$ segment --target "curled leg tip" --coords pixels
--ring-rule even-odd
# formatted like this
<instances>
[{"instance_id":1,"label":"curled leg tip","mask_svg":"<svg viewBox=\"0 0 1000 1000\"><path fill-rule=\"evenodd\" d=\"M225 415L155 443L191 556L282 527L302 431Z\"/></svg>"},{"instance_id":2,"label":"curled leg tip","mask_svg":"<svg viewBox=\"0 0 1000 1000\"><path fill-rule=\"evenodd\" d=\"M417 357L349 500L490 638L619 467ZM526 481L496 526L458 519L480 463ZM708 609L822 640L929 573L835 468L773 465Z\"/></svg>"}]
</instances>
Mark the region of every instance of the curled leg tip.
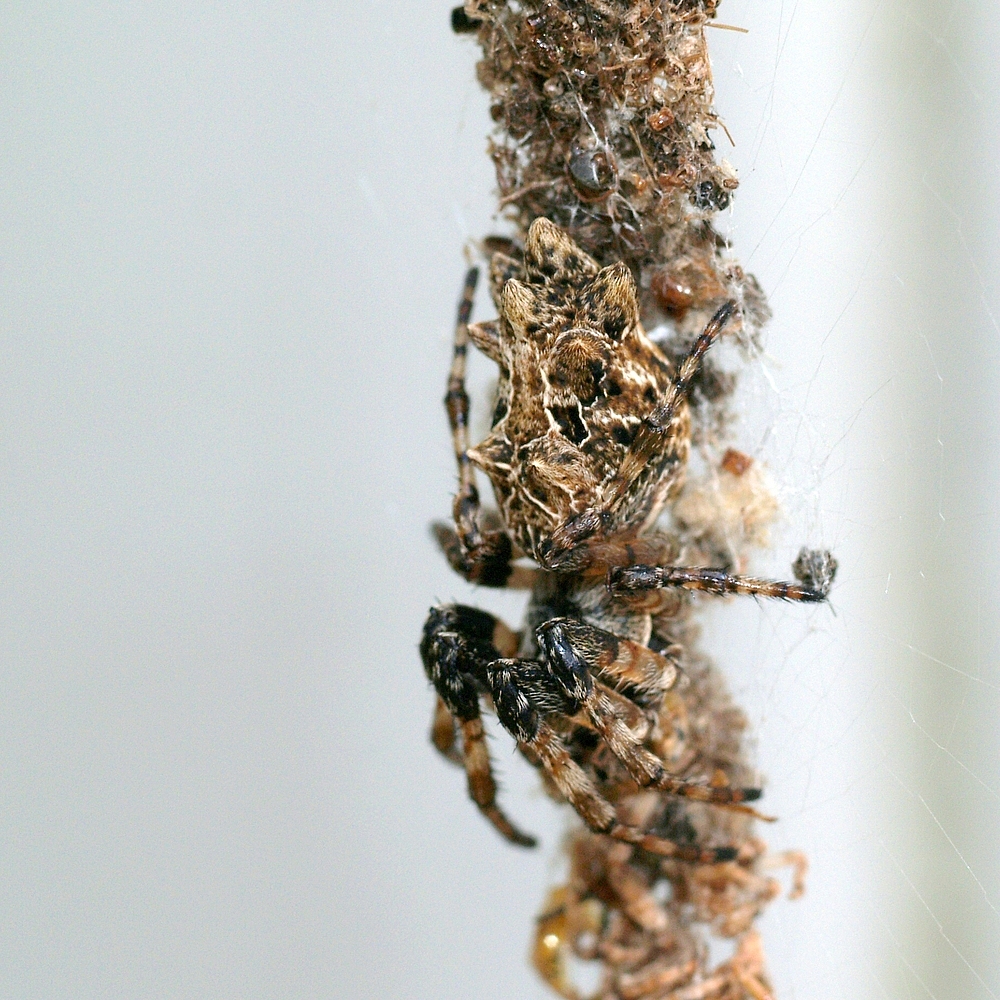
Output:
<instances>
[{"instance_id":1,"label":"curled leg tip","mask_svg":"<svg viewBox=\"0 0 1000 1000\"><path fill-rule=\"evenodd\" d=\"M514 825L494 802L488 802L479 806L480 810L502 836L509 842L520 847L533 848L538 845L536 838L523 832Z\"/></svg>"},{"instance_id":2,"label":"curled leg tip","mask_svg":"<svg viewBox=\"0 0 1000 1000\"><path fill-rule=\"evenodd\" d=\"M792 567L794 576L804 587L808 596L802 597L804 601L817 602L826 600L836 575L838 565L836 560L828 550L812 550L802 547Z\"/></svg>"}]
</instances>

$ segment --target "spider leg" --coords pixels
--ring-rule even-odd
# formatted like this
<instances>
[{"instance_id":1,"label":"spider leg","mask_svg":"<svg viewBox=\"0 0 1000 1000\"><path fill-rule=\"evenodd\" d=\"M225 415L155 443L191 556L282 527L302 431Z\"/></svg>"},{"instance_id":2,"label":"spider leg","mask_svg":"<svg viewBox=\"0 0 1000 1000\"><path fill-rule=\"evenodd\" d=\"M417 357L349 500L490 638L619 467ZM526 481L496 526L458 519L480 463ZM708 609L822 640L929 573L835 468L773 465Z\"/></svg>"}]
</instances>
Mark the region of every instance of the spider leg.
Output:
<instances>
[{"instance_id":1,"label":"spider leg","mask_svg":"<svg viewBox=\"0 0 1000 1000\"><path fill-rule=\"evenodd\" d=\"M718 309L679 366L668 391L649 415L643 419L617 472L604 489L600 504L571 517L556 529L540 554L547 569L577 569L587 564L589 551L609 535L621 520L624 509L636 493L636 484L653 470L660 471L671 461L684 460L668 446L679 410L700 367L704 355L722 333L737 310L737 302L730 300Z\"/></svg>"},{"instance_id":2,"label":"spider leg","mask_svg":"<svg viewBox=\"0 0 1000 1000\"><path fill-rule=\"evenodd\" d=\"M665 677L675 678L677 669L667 659L640 644L617 638L612 634L573 618L553 618L536 628L536 636L552 677L571 707L585 711L593 726L604 739L615 756L624 764L632 778L642 787L653 787L674 795L723 806L733 806L758 799L762 793L757 788L715 787L685 780L668 773L661 760L644 747L641 740L622 718L614 703L594 680L593 674L599 672L622 674L634 669L635 662L645 662L647 675L653 662L659 660Z\"/></svg>"},{"instance_id":3,"label":"spider leg","mask_svg":"<svg viewBox=\"0 0 1000 1000\"><path fill-rule=\"evenodd\" d=\"M523 846L533 846L534 839L518 830L496 804L496 786L492 775L479 708L479 694L483 688L491 694L499 721L531 757L544 766L559 790L593 831L645 848L652 853L706 863L732 859L736 854L733 848L704 849L694 846L682 846L618 822L614 807L602 797L585 771L574 761L565 743L544 719L549 713L572 714L580 707L567 698L545 664L532 660L501 657L501 652L513 652L514 634L490 614L470 607L453 605L433 608L424 629L421 650L425 668L447 710L457 719L463 736L463 755L470 795L487 818L505 838Z\"/></svg>"},{"instance_id":4,"label":"spider leg","mask_svg":"<svg viewBox=\"0 0 1000 1000\"><path fill-rule=\"evenodd\" d=\"M461 765L463 763L461 754L456 746L456 720L439 694L436 701L431 728L431 742L440 753L451 762Z\"/></svg>"},{"instance_id":5,"label":"spider leg","mask_svg":"<svg viewBox=\"0 0 1000 1000\"><path fill-rule=\"evenodd\" d=\"M439 703L457 722L462 734L462 762L466 771L469 794L482 813L506 839L521 846L535 846L535 839L519 830L506 816L496 802L496 784L493 775L479 707L480 688L485 663L501 655L501 649L510 650L513 633L493 616L473 608L462 606L447 606L432 609L425 627L420 649L426 672L438 693ZM440 710L436 710L432 738L439 749L448 756L451 751ZM454 721L449 735L454 743Z\"/></svg>"},{"instance_id":6,"label":"spider leg","mask_svg":"<svg viewBox=\"0 0 1000 1000\"><path fill-rule=\"evenodd\" d=\"M468 454L469 445L468 432L469 398L465 388L466 359L469 342L469 324L479 269L471 268L467 273L459 306L445 404L448 415L459 478L459 487L453 503L453 515L456 531L440 526L435 528L438 540L453 568L468 580L488 586L501 587L507 586L513 572L513 548L510 538L502 531L483 531L480 522L480 499L475 480L475 473Z\"/></svg>"},{"instance_id":7,"label":"spider leg","mask_svg":"<svg viewBox=\"0 0 1000 1000\"><path fill-rule=\"evenodd\" d=\"M734 848L707 849L694 846L683 846L619 822L614 808L600 793L586 772L572 757L564 741L544 719L546 712L559 711L563 714L573 714L579 706L563 690L543 664L526 659L499 659L487 665L487 677L499 720L531 757L539 761L565 799L569 802L591 830L640 847L655 854L704 863L732 860L737 854Z\"/></svg>"},{"instance_id":8,"label":"spider leg","mask_svg":"<svg viewBox=\"0 0 1000 1000\"><path fill-rule=\"evenodd\" d=\"M612 596L619 598L642 595L651 591L676 588L701 591L718 595L742 594L794 601L815 603L826 600L828 589L817 589L798 583L768 581L746 576L731 575L716 569L697 567L633 565L634 566L610 568L607 575L607 587Z\"/></svg>"}]
</instances>

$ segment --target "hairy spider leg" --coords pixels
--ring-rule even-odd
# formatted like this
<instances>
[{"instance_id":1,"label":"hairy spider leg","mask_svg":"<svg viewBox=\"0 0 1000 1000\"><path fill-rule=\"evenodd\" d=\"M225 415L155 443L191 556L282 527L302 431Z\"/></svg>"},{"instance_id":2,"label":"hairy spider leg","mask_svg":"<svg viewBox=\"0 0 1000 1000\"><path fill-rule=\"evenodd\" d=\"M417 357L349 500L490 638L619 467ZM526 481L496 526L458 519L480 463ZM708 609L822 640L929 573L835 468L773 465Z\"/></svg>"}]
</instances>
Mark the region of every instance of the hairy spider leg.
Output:
<instances>
[{"instance_id":1,"label":"hairy spider leg","mask_svg":"<svg viewBox=\"0 0 1000 1000\"><path fill-rule=\"evenodd\" d=\"M812 603L825 601L828 590L810 588L798 583L763 580L747 576L731 575L716 569L697 567L634 565L609 569L606 581L608 590L613 597L624 598L652 591L677 588L705 592L721 596L734 594L758 596L792 601Z\"/></svg>"},{"instance_id":2,"label":"hairy spider leg","mask_svg":"<svg viewBox=\"0 0 1000 1000\"><path fill-rule=\"evenodd\" d=\"M439 694L436 699L431 728L431 742L439 752L448 760L458 765L463 765L462 755L456 745L456 720Z\"/></svg>"},{"instance_id":3,"label":"hairy spider leg","mask_svg":"<svg viewBox=\"0 0 1000 1000\"><path fill-rule=\"evenodd\" d=\"M679 366L676 375L663 399L644 420L631 444L619 470L605 494L604 505L611 511L628 496L646 464L656 455L681 403L686 399L690 386L700 367L705 354L723 332L737 309L737 302L730 300L723 304L716 312Z\"/></svg>"},{"instance_id":4,"label":"hairy spider leg","mask_svg":"<svg viewBox=\"0 0 1000 1000\"><path fill-rule=\"evenodd\" d=\"M553 618L536 628L536 637L552 677L567 701L570 711L585 711L593 726L640 787L653 787L673 795L722 806L731 807L761 798L760 788L716 787L683 779L667 773L661 760L643 746L642 742L624 721L613 702L594 680L594 673L622 674L634 670L635 664L645 662L648 668L658 663L665 676L676 677L676 669L666 658L646 647L573 618Z\"/></svg>"},{"instance_id":5,"label":"hairy spider leg","mask_svg":"<svg viewBox=\"0 0 1000 1000\"><path fill-rule=\"evenodd\" d=\"M432 609L424 630L420 650L427 675L437 690L440 702L457 722L462 735L461 759L466 771L469 795L492 825L508 840L520 846L535 847L536 839L518 829L506 816L496 802L496 783L494 779L479 706L479 685L483 684L483 664L502 655L495 642L510 651L512 633L502 622L487 613L471 607L451 605ZM431 738L439 750L449 757L452 746L447 739L440 713L436 710ZM454 722L450 741L454 742Z\"/></svg>"},{"instance_id":6,"label":"hairy spider leg","mask_svg":"<svg viewBox=\"0 0 1000 1000\"><path fill-rule=\"evenodd\" d=\"M480 497L475 481L475 472L468 455L469 444L468 432L469 399L465 386L466 360L469 342L469 326L478 274L478 268L471 268L466 275L455 329L452 361L448 377L447 392L444 400L451 430L454 452L458 469L459 487L453 503L453 516L457 532L443 526L435 526L435 534L452 567L469 581L493 587L506 587L512 572L513 546L507 534L501 531L484 531L480 524Z\"/></svg>"},{"instance_id":7,"label":"hairy spider leg","mask_svg":"<svg viewBox=\"0 0 1000 1000\"><path fill-rule=\"evenodd\" d=\"M612 805L601 795L585 771L572 758L566 744L544 718L551 715L572 715L582 706L567 698L546 664L530 659L504 658L494 640L499 630L508 631L494 616L469 606L451 605L433 608L424 629L421 651L427 673L449 711L458 719L465 743L464 758L471 797L499 832L514 843L531 846L535 840L519 831L496 805L496 790L483 733L478 700L481 687L490 694L500 722L526 752L546 769L558 789L592 830L641 847L656 854L706 863L732 859L736 852L730 847L711 849L678 844L620 823Z\"/></svg>"},{"instance_id":8,"label":"hairy spider leg","mask_svg":"<svg viewBox=\"0 0 1000 1000\"><path fill-rule=\"evenodd\" d=\"M735 848L725 847L712 849L678 844L619 822L614 808L599 792L586 772L573 759L564 741L543 718L527 692L534 684L522 684L522 678L538 671L541 665L533 661L518 659L502 659L488 665L487 671L499 720L530 755L540 761L559 791L592 831L638 846L652 853L688 861L710 864L736 858ZM545 693L550 697L554 693L550 687Z\"/></svg>"}]
</instances>

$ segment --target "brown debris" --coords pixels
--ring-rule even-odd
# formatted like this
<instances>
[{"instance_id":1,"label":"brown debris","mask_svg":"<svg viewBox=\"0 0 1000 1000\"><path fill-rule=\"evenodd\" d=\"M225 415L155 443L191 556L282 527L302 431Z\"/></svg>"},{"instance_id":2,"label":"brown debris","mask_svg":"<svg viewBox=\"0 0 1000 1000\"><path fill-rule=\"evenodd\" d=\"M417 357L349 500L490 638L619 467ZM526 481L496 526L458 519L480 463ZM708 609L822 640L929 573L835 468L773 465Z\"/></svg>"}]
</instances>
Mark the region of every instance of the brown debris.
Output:
<instances>
[{"instance_id":1,"label":"brown debris","mask_svg":"<svg viewBox=\"0 0 1000 1000\"><path fill-rule=\"evenodd\" d=\"M735 476L740 477L744 475L754 462L751 457L731 448L726 451L720 464L721 468Z\"/></svg>"},{"instance_id":2,"label":"brown debris","mask_svg":"<svg viewBox=\"0 0 1000 1000\"><path fill-rule=\"evenodd\" d=\"M635 277L645 329L667 324L666 355L680 358L721 303L734 298L741 307L744 341L752 341L770 313L756 279L745 274L712 224L716 213L728 206L739 183L733 166L716 158L713 138L723 126L716 112L705 26L717 14L714 0L469 0L459 20L464 31L476 31L483 54L477 69L497 128L490 142L502 214L516 226L513 240L488 246L518 260L530 222L542 216L562 227L601 267L623 260ZM553 890L538 921L532 957L536 969L559 995L575 1000L581 996L571 977L571 958L601 962L604 974L596 998L612 1000L772 1000L756 918L781 889L768 871L783 864L795 868L792 896L801 894L806 859L792 851L772 858L754 832L752 811L720 808L639 790L613 754L580 744L573 755L625 822L681 844L738 845L736 860L704 865L665 859L582 829L571 836L569 881ZM716 782L740 787L755 780L742 746L746 720L731 700L718 671L696 652L697 631L690 601L678 593L673 601L663 596L651 641L682 650L686 682L663 697L651 746L673 774L716 776ZM716 460L711 482L689 486L674 507L678 550L703 554L708 565L741 567L748 547L764 544L777 507L763 467L731 448ZM700 418L716 437L724 431L734 380L712 364L700 374L692 400L707 411ZM735 940L733 958L709 969L707 935ZM810 553L800 557L802 578L827 571Z\"/></svg>"},{"instance_id":3,"label":"brown debris","mask_svg":"<svg viewBox=\"0 0 1000 1000\"><path fill-rule=\"evenodd\" d=\"M732 165L716 158L713 137L722 125L713 108L712 70L703 26L715 15L716 3L657 0L546 0L513 5L503 0L467 0L463 24L477 24L483 56L477 67L480 81L492 96L491 115L499 127L489 146L498 178L500 205L524 234L533 218L545 217L558 224L602 265L624 260L645 290L644 320L666 313L676 321L693 312L682 333L692 339L726 297L744 298L745 276L728 257L726 244L711 225L714 214L728 206L739 181ZM750 311L751 326L764 321L767 315Z\"/></svg>"}]
</instances>

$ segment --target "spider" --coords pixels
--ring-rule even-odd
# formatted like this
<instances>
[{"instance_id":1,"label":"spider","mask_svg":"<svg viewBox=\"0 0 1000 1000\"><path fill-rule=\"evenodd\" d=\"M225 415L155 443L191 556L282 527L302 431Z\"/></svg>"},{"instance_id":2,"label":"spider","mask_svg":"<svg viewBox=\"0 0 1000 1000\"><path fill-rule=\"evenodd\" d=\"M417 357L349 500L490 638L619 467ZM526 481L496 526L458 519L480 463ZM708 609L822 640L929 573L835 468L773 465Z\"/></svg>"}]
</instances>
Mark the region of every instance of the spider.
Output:
<instances>
[{"instance_id":1,"label":"spider","mask_svg":"<svg viewBox=\"0 0 1000 1000\"><path fill-rule=\"evenodd\" d=\"M641 327L635 279L623 262L601 268L554 223L538 217L528 229L522 264L500 252L491 257L490 280L499 320L469 324L478 271L469 270L459 309L446 403L460 482L453 506L454 527L434 527L450 565L466 579L485 586L530 588L529 625L522 638L486 611L458 604L434 606L424 627L419 652L437 695L431 740L442 753L464 764L470 797L499 832L512 843L531 847L536 841L516 827L498 805L480 710L481 700L491 702L499 721L529 760L542 768L591 830L666 856L702 862L732 859L735 849L678 844L624 823L571 751L570 738L582 728L607 747L638 786L747 812L761 789L710 785L672 775L645 744L655 723L650 709L678 678L678 647L650 645L652 618L672 589L821 602L827 595L836 565L828 554L803 551L794 567L799 583L765 581L708 568L671 565L672 540L653 525L682 482L690 445L689 388L704 355L739 312L734 300L721 306L675 370ZM469 447L465 364L469 341L499 366L498 398L489 435L475 447ZM474 467L486 473L492 484L501 517L493 524L481 511ZM523 556L534 560L534 569L514 564Z\"/></svg>"}]
</instances>

